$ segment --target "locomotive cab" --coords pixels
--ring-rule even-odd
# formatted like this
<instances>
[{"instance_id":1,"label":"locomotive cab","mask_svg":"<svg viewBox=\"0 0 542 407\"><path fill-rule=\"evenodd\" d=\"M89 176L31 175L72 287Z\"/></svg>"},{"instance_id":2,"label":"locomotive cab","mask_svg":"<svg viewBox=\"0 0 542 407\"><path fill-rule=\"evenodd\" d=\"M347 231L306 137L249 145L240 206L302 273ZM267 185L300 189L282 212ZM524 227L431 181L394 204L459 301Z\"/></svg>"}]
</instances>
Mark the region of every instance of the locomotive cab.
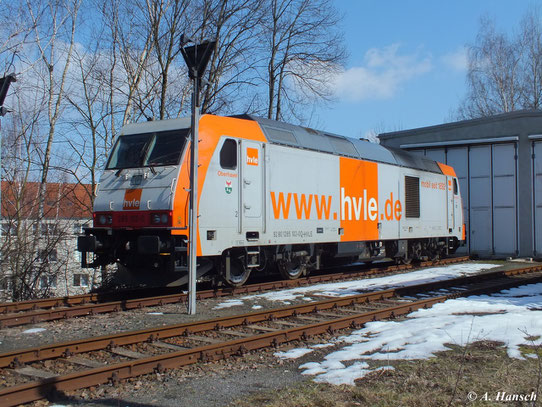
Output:
<instances>
[{"instance_id":1,"label":"locomotive cab","mask_svg":"<svg viewBox=\"0 0 542 407\"><path fill-rule=\"evenodd\" d=\"M82 252L82 267L98 267L118 262L123 282L134 284L143 283L166 284L172 280L171 273L186 272L187 199L185 207L174 208L175 193L181 169L186 169L188 139L190 135L190 119L173 120L125 125L114 145L99 183L93 207L93 227L85 229L85 235L78 238L78 250ZM87 260L87 253L93 253L92 261ZM174 230L185 234L174 235Z\"/></svg>"}]
</instances>

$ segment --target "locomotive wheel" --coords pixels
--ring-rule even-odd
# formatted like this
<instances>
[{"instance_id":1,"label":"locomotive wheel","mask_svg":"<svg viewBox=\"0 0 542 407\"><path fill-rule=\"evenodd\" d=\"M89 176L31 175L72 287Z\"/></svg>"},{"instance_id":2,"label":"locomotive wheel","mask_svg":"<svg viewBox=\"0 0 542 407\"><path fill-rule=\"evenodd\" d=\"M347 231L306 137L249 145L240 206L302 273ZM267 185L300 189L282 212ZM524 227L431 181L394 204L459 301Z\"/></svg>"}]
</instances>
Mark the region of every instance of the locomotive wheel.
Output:
<instances>
[{"instance_id":1,"label":"locomotive wheel","mask_svg":"<svg viewBox=\"0 0 542 407\"><path fill-rule=\"evenodd\" d=\"M435 244L429 246L429 257L431 261L436 261L440 259L441 257L441 253L437 245Z\"/></svg>"},{"instance_id":2,"label":"locomotive wheel","mask_svg":"<svg viewBox=\"0 0 542 407\"><path fill-rule=\"evenodd\" d=\"M225 265L223 276L225 282L229 285L233 287L238 287L243 285L248 279L250 275L251 270L250 268L246 268L242 257L232 257L230 261L230 270L229 277L225 271Z\"/></svg>"},{"instance_id":3,"label":"locomotive wheel","mask_svg":"<svg viewBox=\"0 0 542 407\"><path fill-rule=\"evenodd\" d=\"M303 274L306 269L306 265L299 262L294 259L293 261L289 261L281 260L277 262L278 269L281 275L284 279L288 279L293 280L299 278Z\"/></svg>"},{"instance_id":4,"label":"locomotive wheel","mask_svg":"<svg viewBox=\"0 0 542 407\"><path fill-rule=\"evenodd\" d=\"M412 259L421 260L422 254L422 245L420 242L416 242L414 243L413 243L410 249L410 256Z\"/></svg>"},{"instance_id":5,"label":"locomotive wheel","mask_svg":"<svg viewBox=\"0 0 542 407\"><path fill-rule=\"evenodd\" d=\"M413 260L414 259L410 256L406 256L408 257L403 257L399 258L401 263L407 265L411 264Z\"/></svg>"}]
</instances>

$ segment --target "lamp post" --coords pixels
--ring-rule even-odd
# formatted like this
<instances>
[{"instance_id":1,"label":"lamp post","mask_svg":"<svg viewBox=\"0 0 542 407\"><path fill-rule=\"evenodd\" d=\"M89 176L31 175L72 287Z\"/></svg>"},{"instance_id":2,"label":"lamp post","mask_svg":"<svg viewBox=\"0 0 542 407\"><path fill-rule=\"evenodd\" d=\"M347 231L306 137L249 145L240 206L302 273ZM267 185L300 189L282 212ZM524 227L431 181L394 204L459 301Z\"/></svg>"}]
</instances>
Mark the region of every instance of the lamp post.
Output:
<instances>
[{"instance_id":1,"label":"lamp post","mask_svg":"<svg viewBox=\"0 0 542 407\"><path fill-rule=\"evenodd\" d=\"M9 74L0 79L0 118L4 116L8 111L3 105L8 91L11 83L16 82L16 78L15 74ZM1 212L1 150L0 153L0 222L2 217ZM1 133L1 119L0 121L0 135ZM0 229L0 237L2 233L1 226ZM1 140L0 143L1 145Z\"/></svg>"},{"instance_id":2,"label":"lamp post","mask_svg":"<svg viewBox=\"0 0 542 407\"><path fill-rule=\"evenodd\" d=\"M180 50L188 68L189 77L193 85L191 123L191 161L190 184L189 226L188 259L189 287L188 288L188 314L192 315L196 313L196 290L197 268L198 206L198 132L200 113L199 91L201 84L202 78L211 55L215 47L216 41L203 41L198 44L183 34L181 38ZM191 46L185 45L191 42L195 44Z\"/></svg>"}]
</instances>

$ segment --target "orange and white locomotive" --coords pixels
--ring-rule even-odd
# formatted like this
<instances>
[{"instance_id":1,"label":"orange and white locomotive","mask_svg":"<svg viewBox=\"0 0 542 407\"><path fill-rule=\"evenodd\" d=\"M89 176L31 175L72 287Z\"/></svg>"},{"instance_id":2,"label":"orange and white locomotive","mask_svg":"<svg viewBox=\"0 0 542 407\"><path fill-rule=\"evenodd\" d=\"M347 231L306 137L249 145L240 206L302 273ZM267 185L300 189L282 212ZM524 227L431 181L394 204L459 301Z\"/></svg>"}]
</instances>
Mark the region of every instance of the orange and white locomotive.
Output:
<instances>
[{"instance_id":1,"label":"orange and white locomotive","mask_svg":"<svg viewBox=\"0 0 542 407\"><path fill-rule=\"evenodd\" d=\"M368 142L252 116L225 117L204 114L199 121L198 220L197 232L188 229L190 162L190 118L185 118L126 125L117 140L100 181L94 205L94 224L78 240L78 248L83 254L83 266L91 268L118 262L128 279L151 284L184 284L187 280L188 251L187 244L189 233L197 233L197 276L222 280L231 285L242 285L251 273L278 270L284 277L293 279L327 265L386 257L405 262L415 259L432 258L453 253L465 237L460 191L455 171L447 165ZM92 254L92 261L87 261L87 254Z\"/></svg>"}]
</instances>

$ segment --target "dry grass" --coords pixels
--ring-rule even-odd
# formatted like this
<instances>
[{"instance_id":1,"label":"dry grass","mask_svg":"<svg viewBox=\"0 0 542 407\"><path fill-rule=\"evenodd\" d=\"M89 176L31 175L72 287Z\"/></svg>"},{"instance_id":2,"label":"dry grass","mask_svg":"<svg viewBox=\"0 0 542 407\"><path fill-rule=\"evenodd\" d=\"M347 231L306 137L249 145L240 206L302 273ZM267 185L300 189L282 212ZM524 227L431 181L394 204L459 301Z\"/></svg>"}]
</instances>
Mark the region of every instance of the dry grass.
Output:
<instances>
[{"instance_id":1,"label":"dry grass","mask_svg":"<svg viewBox=\"0 0 542 407\"><path fill-rule=\"evenodd\" d=\"M539 360L530 358L523 360L510 359L501 345L493 342L478 342L466 348L454 347L449 351L440 353L438 357L427 360L413 361L390 361L386 363L395 367L394 371L380 371L356 382L356 386L334 386L323 384L317 384L309 380L278 392L258 393L232 403L232 406L245 407L259 406L278 407L391 406L425 407L430 406L501 406L505 405L522 406L542 405L540 403L522 402L503 403L495 401L498 392L506 392L510 394L530 394L537 391L540 375ZM469 401L467 396L469 392L476 392L479 400ZM525 353L534 352L542 356L541 350L525 347ZM487 391L486 400L481 399Z\"/></svg>"}]
</instances>

